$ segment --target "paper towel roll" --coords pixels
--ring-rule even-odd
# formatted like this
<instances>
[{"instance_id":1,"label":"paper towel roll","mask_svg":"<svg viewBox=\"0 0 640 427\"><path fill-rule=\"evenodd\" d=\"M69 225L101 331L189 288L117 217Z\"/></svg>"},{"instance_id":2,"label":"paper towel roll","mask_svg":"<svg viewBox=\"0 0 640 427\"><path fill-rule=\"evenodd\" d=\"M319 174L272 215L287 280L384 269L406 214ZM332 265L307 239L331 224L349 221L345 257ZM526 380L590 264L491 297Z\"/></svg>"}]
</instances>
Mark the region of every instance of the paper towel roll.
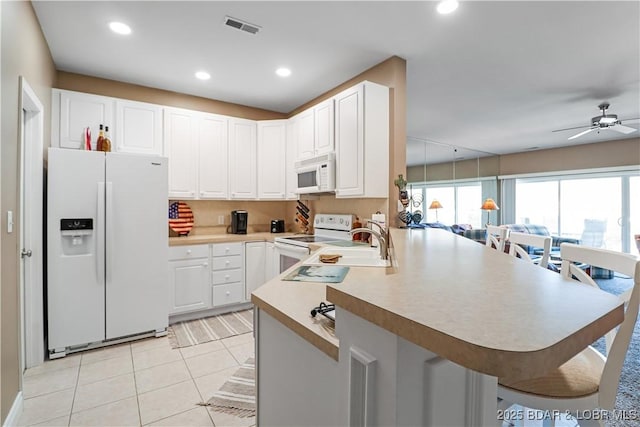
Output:
<instances>
[{"instance_id":1,"label":"paper towel roll","mask_svg":"<svg viewBox=\"0 0 640 427\"><path fill-rule=\"evenodd\" d=\"M379 224L384 229L386 229L386 223L385 214L376 213L371 215L371 219ZM371 246L374 247L378 247L379 245L378 238L377 240L376 236L372 234L372 241ZM375 229L377 229L376 225L371 225L370 228Z\"/></svg>"}]
</instances>

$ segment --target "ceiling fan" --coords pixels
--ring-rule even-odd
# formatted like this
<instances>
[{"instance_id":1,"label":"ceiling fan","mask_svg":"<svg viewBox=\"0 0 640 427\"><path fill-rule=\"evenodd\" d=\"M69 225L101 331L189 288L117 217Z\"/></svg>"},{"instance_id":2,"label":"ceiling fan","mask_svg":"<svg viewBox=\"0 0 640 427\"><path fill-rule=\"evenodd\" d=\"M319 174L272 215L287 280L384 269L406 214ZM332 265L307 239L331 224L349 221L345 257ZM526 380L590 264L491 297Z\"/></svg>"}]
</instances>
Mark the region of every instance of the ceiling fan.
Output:
<instances>
[{"instance_id":1,"label":"ceiling fan","mask_svg":"<svg viewBox=\"0 0 640 427\"><path fill-rule=\"evenodd\" d=\"M622 125L616 114L606 114L606 110L609 108L610 104L606 102L602 102L598 107L602 112L601 116L592 117L590 128L568 138L570 140L577 138L594 131L604 129L610 129L624 134L628 134L638 130L637 129ZM588 126L581 126L576 127L554 130L551 132L556 132L583 128ZM637 119L627 119L630 120L638 120Z\"/></svg>"}]
</instances>

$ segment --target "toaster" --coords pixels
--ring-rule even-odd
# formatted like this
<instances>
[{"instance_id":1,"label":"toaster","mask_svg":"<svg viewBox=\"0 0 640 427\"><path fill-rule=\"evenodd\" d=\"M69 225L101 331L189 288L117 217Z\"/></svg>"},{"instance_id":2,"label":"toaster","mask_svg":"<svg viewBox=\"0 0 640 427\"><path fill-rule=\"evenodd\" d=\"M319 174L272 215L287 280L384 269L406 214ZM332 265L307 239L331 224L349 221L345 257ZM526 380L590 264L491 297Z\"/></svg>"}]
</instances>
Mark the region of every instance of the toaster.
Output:
<instances>
[{"instance_id":1,"label":"toaster","mask_svg":"<svg viewBox=\"0 0 640 427\"><path fill-rule=\"evenodd\" d=\"M271 233L283 233L285 230L285 224L283 219L278 219L276 220L271 220L271 224L270 229Z\"/></svg>"}]
</instances>

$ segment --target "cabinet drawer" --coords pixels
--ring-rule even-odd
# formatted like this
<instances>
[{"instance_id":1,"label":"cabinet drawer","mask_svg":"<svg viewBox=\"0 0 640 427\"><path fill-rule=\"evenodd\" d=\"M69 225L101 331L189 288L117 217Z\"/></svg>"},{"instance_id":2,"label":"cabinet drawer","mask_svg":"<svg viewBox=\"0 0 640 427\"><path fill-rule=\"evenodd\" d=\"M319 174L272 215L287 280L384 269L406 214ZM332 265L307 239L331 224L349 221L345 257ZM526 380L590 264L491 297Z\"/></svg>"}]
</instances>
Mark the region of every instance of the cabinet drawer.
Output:
<instances>
[{"instance_id":1,"label":"cabinet drawer","mask_svg":"<svg viewBox=\"0 0 640 427\"><path fill-rule=\"evenodd\" d=\"M241 268L242 266L242 257L239 255L231 255L233 256L217 257L213 257L213 263L212 270L221 270Z\"/></svg>"},{"instance_id":2,"label":"cabinet drawer","mask_svg":"<svg viewBox=\"0 0 640 427\"><path fill-rule=\"evenodd\" d=\"M196 258L207 258L209 255L209 245L189 245L187 246L173 246L169 247L169 260L191 259Z\"/></svg>"},{"instance_id":3,"label":"cabinet drawer","mask_svg":"<svg viewBox=\"0 0 640 427\"><path fill-rule=\"evenodd\" d=\"M214 286L221 284L227 284L235 282L242 282L242 269L237 269L235 270L230 270L216 271L212 273L212 282Z\"/></svg>"},{"instance_id":4,"label":"cabinet drawer","mask_svg":"<svg viewBox=\"0 0 640 427\"><path fill-rule=\"evenodd\" d=\"M212 245L213 249L213 255L214 257L230 255L241 255L242 251L242 247L243 243L239 242L238 243L216 244Z\"/></svg>"},{"instance_id":5,"label":"cabinet drawer","mask_svg":"<svg viewBox=\"0 0 640 427\"><path fill-rule=\"evenodd\" d=\"M232 283L234 284L222 285L213 287L213 306L219 306L242 302L244 299L244 288L243 283Z\"/></svg>"}]
</instances>

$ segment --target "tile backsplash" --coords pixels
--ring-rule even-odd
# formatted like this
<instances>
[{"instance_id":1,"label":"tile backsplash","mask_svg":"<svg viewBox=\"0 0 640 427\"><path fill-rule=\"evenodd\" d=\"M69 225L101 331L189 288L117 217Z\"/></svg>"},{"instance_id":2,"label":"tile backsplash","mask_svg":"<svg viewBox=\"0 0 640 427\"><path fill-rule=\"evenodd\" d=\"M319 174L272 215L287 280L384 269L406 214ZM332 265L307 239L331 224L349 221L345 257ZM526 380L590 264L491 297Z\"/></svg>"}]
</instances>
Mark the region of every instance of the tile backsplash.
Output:
<instances>
[{"instance_id":1,"label":"tile backsplash","mask_svg":"<svg viewBox=\"0 0 640 427\"><path fill-rule=\"evenodd\" d=\"M205 233L210 234L225 234L230 226L230 214L232 210L246 210L248 214L248 232L268 232L271 219L284 219L286 232L301 232L300 226L294 220L296 212L297 201L240 201L218 200L185 200L193 212L195 224L191 234ZM316 213L347 214L353 214L358 216L362 219L371 217L374 212L379 211L386 214L387 204L387 199L380 198L372 199L337 199L331 195L326 195L313 200L305 199L300 200L310 208L311 220ZM224 225L219 224L219 217L224 217Z\"/></svg>"},{"instance_id":2,"label":"tile backsplash","mask_svg":"<svg viewBox=\"0 0 640 427\"><path fill-rule=\"evenodd\" d=\"M231 221L230 216L232 210L246 210L248 213L248 232L265 232L269 231L270 223L272 219L285 219L285 223L287 231L293 229L293 215L288 213L294 211L295 207L295 202L282 201L248 201L206 200L186 200L185 202L189 205L194 215L194 221L195 223L193 233L198 235L198 230L206 229L206 234L222 234L226 233ZM224 225L219 224L219 217L224 217Z\"/></svg>"}]
</instances>

